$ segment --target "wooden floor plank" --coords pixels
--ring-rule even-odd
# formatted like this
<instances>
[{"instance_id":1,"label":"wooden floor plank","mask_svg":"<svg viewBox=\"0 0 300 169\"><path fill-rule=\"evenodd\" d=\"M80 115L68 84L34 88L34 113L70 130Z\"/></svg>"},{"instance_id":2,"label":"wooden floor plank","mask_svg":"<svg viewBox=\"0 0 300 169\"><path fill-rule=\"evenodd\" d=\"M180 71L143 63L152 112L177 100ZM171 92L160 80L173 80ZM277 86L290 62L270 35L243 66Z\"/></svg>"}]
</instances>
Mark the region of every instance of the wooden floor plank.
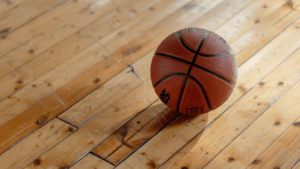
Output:
<instances>
[{"instance_id":1,"label":"wooden floor plank","mask_svg":"<svg viewBox=\"0 0 300 169\"><path fill-rule=\"evenodd\" d=\"M246 8L244 9L223 25L215 32L218 34L223 35L222 37L230 44L238 39L254 26L262 21L265 22L265 18L269 15L275 11L284 4L286 3L286 0L277 0L273 1L269 0L261 0L259 1L255 1L252 3L246 6Z\"/></svg>"},{"instance_id":2,"label":"wooden floor plank","mask_svg":"<svg viewBox=\"0 0 300 169\"><path fill-rule=\"evenodd\" d=\"M0 102L0 108L3 112L0 112L1 116L0 123L2 125L21 114L23 112L36 105L40 100L53 94L54 91L62 87L71 80L78 76L83 72L87 70L98 61L104 60L101 55L94 53L102 49L99 45L96 44L89 47L88 49L81 52L52 70L31 83L12 95ZM54 95L58 100L60 100L58 96ZM62 102L61 102L62 106L67 106Z\"/></svg>"},{"instance_id":3,"label":"wooden floor plank","mask_svg":"<svg viewBox=\"0 0 300 169\"><path fill-rule=\"evenodd\" d=\"M263 168L291 168L295 169L299 168L300 147L299 142L300 141L299 136L299 126L300 119L297 119L291 126L266 149L263 149L264 152L263 152L257 157L255 159L247 168L248 169Z\"/></svg>"},{"instance_id":4,"label":"wooden floor plank","mask_svg":"<svg viewBox=\"0 0 300 169\"><path fill-rule=\"evenodd\" d=\"M17 0L17 1L11 3L9 6L14 6L14 8L10 10L5 12L4 17L0 12L0 16L3 16L3 18L0 18L0 30L7 30L2 34L2 38L3 37L18 29L26 24L30 23L30 22L44 14L51 11L52 10L58 6L61 6L65 4L66 0L62 0L42 1L37 1L31 0L22 2L22 1Z\"/></svg>"},{"instance_id":5,"label":"wooden floor plank","mask_svg":"<svg viewBox=\"0 0 300 169\"><path fill-rule=\"evenodd\" d=\"M0 39L0 45L2 50L9 51L9 53L0 50L0 78L11 71L17 68L40 54L57 43L77 32L81 29L94 22L112 10L129 1L123 1L117 0L113 2L107 0L107 4L101 4L97 5L97 2L91 1L67 1L64 6L58 6L51 12L49 12L31 22L31 23L23 26L22 29L15 31L4 38L6 39ZM45 43L38 43L41 41L45 41Z\"/></svg>"},{"instance_id":6,"label":"wooden floor plank","mask_svg":"<svg viewBox=\"0 0 300 169\"><path fill-rule=\"evenodd\" d=\"M34 164L44 163L42 161L36 160L39 156L53 147L58 143L73 133L76 129L76 128L57 119L54 119L41 128L25 138L13 147L5 152L0 157L1 169L17 169L22 168L29 164L30 162L34 161Z\"/></svg>"},{"instance_id":7,"label":"wooden floor plank","mask_svg":"<svg viewBox=\"0 0 300 169\"><path fill-rule=\"evenodd\" d=\"M276 103L269 108L237 137L232 141L211 161L203 168L217 168L221 167L228 168L246 168L249 164L253 162L258 155L263 151L279 136L297 119L300 117L300 114L294 112L300 108L298 104L300 100L298 93L300 86L299 79L300 81L300 75L296 79L298 80L297 84L294 86L286 93L280 98L278 100L278 96L269 102L276 102ZM271 73L275 76L271 78L274 78L278 75ZM262 97L261 93L258 97ZM272 85L277 86L276 83Z\"/></svg>"},{"instance_id":8,"label":"wooden floor plank","mask_svg":"<svg viewBox=\"0 0 300 169\"><path fill-rule=\"evenodd\" d=\"M236 33L242 36L238 38L236 36L226 39L229 43L235 53L236 53L238 64L242 64L244 62L259 50L264 47L267 43L275 37L294 21L299 16L299 12L294 10L286 3L268 15L264 18L261 15L260 21L253 27L243 34L241 33ZM231 21L225 20L223 12L230 16L230 12L227 12L227 10L232 11L238 7L245 3L244 2L238 1L228 2L226 3L230 4L234 4L235 8L221 8L215 11L226 11L215 14L209 15L198 20L194 22L191 26L202 27L213 31L216 25L223 22L225 23L230 22L234 23L238 22L238 18L242 16L243 10L250 10L245 7L247 9L241 8L240 14L235 19L231 19ZM227 37L226 32L231 30L225 29L215 30L215 31L220 33L221 36ZM246 24L249 25L253 24L251 20L255 20L255 16L252 18L248 18L251 19L247 21ZM244 25L240 25L240 29L245 29ZM238 24L235 28L236 31L239 30ZM257 39L255 44L251 39ZM247 3L253 4L253 1ZM278 4L282 4L280 0ZM233 42L234 38L237 40ZM227 28L224 25L223 28Z\"/></svg>"},{"instance_id":9,"label":"wooden floor plank","mask_svg":"<svg viewBox=\"0 0 300 169\"><path fill-rule=\"evenodd\" d=\"M150 73L149 75L151 61L154 54L154 50L144 57L133 64L129 67L124 70L92 93L63 113L58 117L74 125L79 127L81 126L92 117L100 113L117 101L122 98L137 87L139 86L150 78ZM134 72L131 71L134 70Z\"/></svg>"},{"instance_id":10,"label":"wooden floor plank","mask_svg":"<svg viewBox=\"0 0 300 169\"><path fill-rule=\"evenodd\" d=\"M295 169L300 168L300 161L299 163L300 160L298 160L295 164L292 169Z\"/></svg>"},{"instance_id":11,"label":"wooden floor plank","mask_svg":"<svg viewBox=\"0 0 300 169\"><path fill-rule=\"evenodd\" d=\"M0 79L0 84L4 87L0 89L0 100L8 96L11 96L0 103L1 110L7 110L6 113L11 115L1 119L0 125L17 115L26 109L24 102L29 106L34 104L39 100L45 97L65 84L86 70L82 68L82 62L79 60L89 61L87 60L95 59L89 64L84 65L88 68L105 58L101 55L108 55L109 52L103 47L96 42L89 32L94 27L98 26L100 27L94 30L103 30L98 34L103 35L112 31L111 29L118 27L130 20L131 16L123 17L123 21L121 21L117 24L114 23L110 24L104 24L107 20L107 18L102 19L84 29L79 33L73 35L66 39L38 57L36 57L29 62ZM125 9L130 10L135 10L127 7L132 4L125 5L124 13L115 11L111 12L115 15L110 15L110 17L119 17L127 13ZM12 106L16 106L15 101L17 97L21 102L17 103L19 111L14 110L13 112L8 110ZM105 26L99 26L102 24L110 27L110 29L105 32L102 28ZM105 67L109 66L113 62L105 59ZM66 72L70 67L75 70L74 74ZM43 85L47 81L52 86L48 89ZM59 76L66 75L63 77L57 78L57 72L62 72ZM143 3L145 7L152 5L152 3ZM30 95L32 99L30 101L27 99ZM94 57L90 57L91 53L93 53ZM68 48L64 47L68 45ZM66 79L63 81L60 79ZM13 97L15 100L11 100ZM23 101L23 107L21 105Z\"/></svg>"},{"instance_id":12,"label":"wooden floor plank","mask_svg":"<svg viewBox=\"0 0 300 169\"><path fill-rule=\"evenodd\" d=\"M172 123L153 138L121 164L120 164L118 168L129 168L131 167L144 168L155 160L155 166L160 166L179 149L205 127L201 121L203 117L199 116L200 117L190 120L192 125L188 128L173 128ZM299 23L294 23L290 28L280 35L273 41L267 45L264 49L260 51L254 56L239 68L239 73L240 77L237 84L238 89L243 89L245 92L252 88L260 79L266 75L286 58L290 54L298 48L300 44L295 41L291 42L290 39L296 40L297 38L293 36L298 33L294 26ZM219 122L215 122L209 126L204 134L207 133L220 131L220 134L212 135L218 137L211 140L201 134L198 136L207 139L201 143L201 148L202 147L215 152L210 152L205 158L197 159L197 166L203 166L218 153L217 149L221 149L222 146L225 146L224 142L217 138L223 138L226 132L224 130L230 126L219 127L226 124L223 123L226 118L223 115L218 118ZM209 115L208 124L216 118L231 104L235 102L235 100L243 95L241 91L236 90L224 105ZM238 104L235 104L236 106L231 107L232 110L237 107L235 118L241 116L240 112L246 108L239 109ZM283 45L283 43L296 43L298 44L288 44L284 45L284 56L282 53L277 47L278 44ZM235 129L239 126L233 125L232 129L227 131L234 131L236 135L240 131ZM177 133L178 137L174 137L170 141L167 136L172 137L171 133ZM187 139L188 140L184 143L177 141L179 137ZM187 155L186 161L193 160L193 155ZM226 141L230 142L230 137L226 134ZM269 106L269 104L262 104L261 107ZM177 164L173 161L168 163L171 164ZM146 153L146 155L141 155L142 151ZM219 147L213 148L214 145L219 145ZM245 122L243 125L247 125L245 120L241 120ZM198 145L195 151L199 150ZM279 55L274 56L274 52ZM230 116L226 112L226 116L233 117ZM185 154L179 153L184 157ZM248 122L252 121L249 118ZM207 143L207 146L202 144ZM167 147L172 146L172 149ZM292 47L289 45L295 45ZM268 67L264 66L268 64ZM189 146L195 146L194 144ZM248 70L251 68L252 71ZM252 100L254 96L250 99Z\"/></svg>"},{"instance_id":13,"label":"wooden floor plank","mask_svg":"<svg viewBox=\"0 0 300 169\"><path fill-rule=\"evenodd\" d=\"M88 154L78 162L69 169L113 169L114 166L93 155L89 153L90 154Z\"/></svg>"},{"instance_id":14,"label":"wooden floor plank","mask_svg":"<svg viewBox=\"0 0 300 169\"><path fill-rule=\"evenodd\" d=\"M243 35L233 43L231 45L232 49L234 50L239 57L237 57L237 60L238 64L244 63L245 61L263 47L264 47L267 42L273 39L280 33L289 25L296 19L299 18L299 11L295 10L294 10L290 7L288 3L285 3L285 4L276 10L271 14L264 19L263 19L256 25L254 29L251 29ZM256 44L251 41L252 37L253 38L257 38Z\"/></svg>"},{"instance_id":15,"label":"wooden floor plank","mask_svg":"<svg viewBox=\"0 0 300 169\"><path fill-rule=\"evenodd\" d=\"M162 23L161 21L178 10L183 6L187 4L191 1L189 0L184 0L186 1L180 0L176 1L172 0L164 0L159 3L155 4L152 8L136 18L134 21L121 27L120 27L107 36L99 40L99 42L105 46L109 51L115 51L116 49L125 45L133 39L137 37L158 23ZM194 0L196 4L202 2L199 0ZM153 18L154 19L149 19L149 18Z\"/></svg>"},{"instance_id":16,"label":"wooden floor plank","mask_svg":"<svg viewBox=\"0 0 300 169\"><path fill-rule=\"evenodd\" d=\"M196 20L192 23L191 22L190 27L201 27L210 30L215 30L225 24L235 16L242 12L249 5L250 5L256 1L256 0L235 1L231 0L226 0L220 5L219 5L212 9L210 13L205 14L205 17L202 17ZM202 12L202 9L199 10ZM225 38L225 35L221 35L224 36Z\"/></svg>"},{"instance_id":17,"label":"wooden floor plank","mask_svg":"<svg viewBox=\"0 0 300 169\"><path fill-rule=\"evenodd\" d=\"M1 1L0 4L0 20L2 20L2 19L7 17L12 14L17 12L21 10L20 9L24 8L32 3L36 1L37 0L16 0L14 1Z\"/></svg>"}]
</instances>

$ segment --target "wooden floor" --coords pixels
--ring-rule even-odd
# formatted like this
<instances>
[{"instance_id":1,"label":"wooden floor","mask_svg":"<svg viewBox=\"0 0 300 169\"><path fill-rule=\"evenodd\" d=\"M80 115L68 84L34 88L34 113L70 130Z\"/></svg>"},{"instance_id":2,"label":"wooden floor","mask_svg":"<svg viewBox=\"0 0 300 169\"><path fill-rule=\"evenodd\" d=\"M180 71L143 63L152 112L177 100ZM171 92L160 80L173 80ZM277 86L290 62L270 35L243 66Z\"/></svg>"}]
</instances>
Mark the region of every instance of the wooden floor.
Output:
<instances>
[{"instance_id":1,"label":"wooden floor","mask_svg":"<svg viewBox=\"0 0 300 169\"><path fill-rule=\"evenodd\" d=\"M68 169L192 169L244 169L300 169L300 15L300 0L50 0L0 0L0 169L43 168ZM154 91L150 77L150 64L156 48L165 37L178 30L189 27L201 27L217 33L229 43L235 54L238 64L238 81L230 98L219 108L206 114L195 116L187 116L171 110L162 103Z\"/></svg>"}]
</instances>

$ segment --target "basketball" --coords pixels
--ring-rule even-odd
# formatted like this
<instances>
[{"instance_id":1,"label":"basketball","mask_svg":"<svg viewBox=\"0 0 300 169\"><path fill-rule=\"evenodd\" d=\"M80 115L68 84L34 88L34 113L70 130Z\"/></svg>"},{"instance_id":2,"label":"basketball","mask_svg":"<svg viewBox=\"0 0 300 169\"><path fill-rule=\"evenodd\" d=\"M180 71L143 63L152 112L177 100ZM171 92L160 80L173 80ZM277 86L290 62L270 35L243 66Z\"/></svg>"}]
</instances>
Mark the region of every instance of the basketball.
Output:
<instances>
[{"instance_id":1,"label":"basketball","mask_svg":"<svg viewBox=\"0 0 300 169\"><path fill-rule=\"evenodd\" d=\"M210 111L218 108L229 98L235 87L237 78L238 70L236 59L232 50L227 42L222 37L211 31L201 28L186 28L173 33L164 39L157 48L152 60L150 73L153 87L160 100L170 108L183 114L196 115L210 112Z\"/></svg>"}]
</instances>

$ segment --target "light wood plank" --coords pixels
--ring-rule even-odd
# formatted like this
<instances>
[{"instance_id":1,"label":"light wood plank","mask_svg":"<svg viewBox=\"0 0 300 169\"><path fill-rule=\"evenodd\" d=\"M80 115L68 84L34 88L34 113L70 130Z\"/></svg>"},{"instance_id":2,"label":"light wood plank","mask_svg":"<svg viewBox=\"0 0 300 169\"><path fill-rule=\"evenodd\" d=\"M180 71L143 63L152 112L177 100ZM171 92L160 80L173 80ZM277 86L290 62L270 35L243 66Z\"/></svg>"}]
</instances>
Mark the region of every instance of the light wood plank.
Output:
<instances>
[{"instance_id":1,"label":"light wood plank","mask_svg":"<svg viewBox=\"0 0 300 169\"><path fill-rule=\"evenodd\" d=\"M296 125L300 122L298 118L297 121L292 125L279 137L266 149L247 167L247 169L264 168L289 168L298 169L299 167L300 146L299 143L300 140L299 135L299 126Z\"/></svg>"},{"instance_id":2,"label":"light wood plank","mask_svg":"<svg viewBox=\"0 0 300 169\"><path fill-rule=\"evenodd\" d=\"M65 4L66 0L60 0L42 1L38 1L34 0L24 1L17 0L15 1L7 1L10 2L8 6L13 8L4 12L2 16L1 12L0 13L0 30L5 30L5 33L3 33L2 38L13 31L29 23L35 19L48 12L50 12L58 6L61 6ZM1 7L0 10L1 11Z\"/></svg>"},{"instance_id":3,"label":"light wood plank","mask_svg":"<svg viewBox=\"0 0 300 169\"><path fill-rule=\"evenodd\" d=\"M49 12L31 22L31 23L23 26L22 29L17 30L10 34L4 39L0 39L0 49L4 49L5 51L9 51L9 53L0 50L0 77L1 77L29 61L57 43L97 20L108 12L129 1L125 1L117 0L113 2L111 1L102 1L108 4L91 1L79 0L77 1L67 1L64 6L58 6L51 12ZM42 41L46 43L39 43Z\"/></svg>"},{"instance_id":4,"label":"light wood plank","mask_svg":"<svg viewBox=\"0 0 300 169\"><path fill-rule=\"evenodd\" d=\"M123 21L116 24L115 23L109 24L104 24L109 18L106 17L89 26L78 33L71 36L39 56L15 70L0 79L0 84L4 87L0 89L0 100L8 96L11 96L0 104L1 110L5 110L6 114L10 114L10 116L1 117L0 125L9 120L32 105L52 92L58 89L93 65L101 60L105 59L105 68L112 64L114 60L109 60L104 56L113 53L108 51L103 47L94 41L96 40L88 32L95 27L99 27L93 30L102 30L99 35L103 35L112 31L111 29L115 28L126 22L132 18L130 16L126 17L123 17ZM131 5L130 3L122 8L125 12L118 12L116 11L110 12L115 15L108 15L111 17L119 17L126 14L126 10L135 10L127 7ZM151 6L154 1L151 3L144 3L142 6L146 7ZM17 103L18 110L9 111L13 105L14 108ZM16 98L22 102L16 103L15 101ZM103 29L103 28L110 27L110 29L103 30ZM82 59L85 64L83 65L87 68L83 68ZM90 57L92 53L95 57ZM31 100L27 100L30 95ZM60 77L59 77L55 74L60 74ZM70 73L74 71L74 74ZM15 98L12 101L11 98ZM87 62L89 60L92 62Z\"/></svg>"},{"instance_id":5,"label":"light wood plank","mask_svg":"<svg viewBox=\"0 0 300 169\"><path fill-rule=\"evenodd\" d=\"M300 117L300 114L294 112L300 109L299 104L300 98L298 92L300 88L300 83L295 84L293 87L278 100L278 96L269 102L277 102L274 104L270 103L271 107L267 110L248 127L236 138L232 138L234 139L211 161L204 168L246 168L249 164L253 162L258 155L263 151L279 136L297 119ZM269 93L274 90L267 89ZM272 74L274 79L277 74ZM299 81L300 77L299 75L296 79ZM263 97L261 93L258 97ZM300 51L299 49L298 56L299 56ZM230 119L229 122L233 123ZM286 72L292 72L291 70ZM276 83L272 85L276 86ZM248 113L252 113L251 111Z\"/></svg>"},{"instance_id":6,"label":"light wood plank","mask_svg":"<svg viewBox=\"0 0 300 169\"><path fill-rule=\"evenodd\" d=\"M276 10L266 18L261 20L261 22L256 25L255 28L250 30L244 34L238 39L233 43L231 45L232 48L236 53L239 57L237 57L237 61L239 65L243 63L250 57L263 47L264 47L266 43L276 37L276 35L286 29L287 25L289 25L293 23L295 19L299 18L299 11L295 10L292 9L288 4L289 3L285 3L285 4ZM253 43L252 39L257 37L257 42ZM300 1L297 1L298 7L300 2Z\"/></svg>"},{"instance_id":7,"label":"light wood plank","mask_svg":"<svg viewBox=\"0 0 300 169\"><path fill-rule=\"evenodd\" d=\"M202 17L196 20L192 23L191 22L190 27L201 27L210 30L215 30L225 24L230 20L236 15L238 15L242 11L249 5L250 5L256 1L256 0L235 1L232 0L227 0L222 3L214 8L209 13L205 14L205 17ZM204 8L200 8L199 11L202 12ZM225 37L227 35L219 34Z\"/></svg>"},{"instance_id":8,"label":"light wood plank","mask_svg":"<svg viewBox=\"0 0 300 169\"><path fill-rule=\"evenodd\" d=\"M295 35L298 30L294 28L299 22L299 21L288 28L288 29L255 55L239 68L238 89L244 89L244 91L235 90L231 97L219 108L209 114L208 123L211 123L216 118L233 103L247 91L253 87L257 82L275 68L279 64L290 54L294 52L298 48L300 44L297 43ZM200 116L192 120L189 128L182 128L172 127L172 123L158 134L132 155L128 159L118 166L118 168L145 168L150 164L155 164L155 166L160 166L178 150L204 128L203 123L200 122L204 117ZM227 111L232 113L226 113L218 118L219 119L207 127L204 133L199 135L197 139L202 136L205 138L205 142L200 142L202 143L196 146L193 143L188 145L194 148L193 152L199 152L200 147L205 150L200 153L207 153L208 149L210 152L205 157L195 160L192 158L194 154L188 154L184 160L185 161L196 161L197 163L196 167L203 166L214 157L225 144L224 141L230 142L231 138L236 136L241 131L235 129L239 127L246 128L247 123L251 122L251 118L255 118L261 113L260 110L250 118L244 118L245 113L243 113L246 109L244 105L239 108L239 104L236 104ZM231 125L233 126L222 126L228 117L234 117L230 114L234 114L235 120L230 121L237 121ZM266 108L271 105L261 103L259 108ZM172 133L177 133L177 137L173 137L170 141L167 137L171 137ZM226 131L233 131L236 133L230 135L226 134ZM177 159L168 164L176 164ZM278 49L278 45L282 45L282 49ZM184 158L186 154L182 153L177 154L181 154ZM187 152L191 149L187 149L187 151L183 150L181 152ZM184 141L178 138L182 138L187 139ZM147 155L141 155L143 151ZM244 124L235 125L240 122ZM224 131L227 128L233 129ZM241 118L241 120L236 120L236 118ZM210 134L218 132L220 134ZM209 136L202 135L207 133ZM247 100L244 104L249 103ZM279 55L274 55L274 52ZM217 138L212 138L213 135ZM254 96L250 99L252 100ZM238 101L241 102L242 99Z\"/></svg>"},{"instance_id":9,"label":"light wood plank","mask_svg":"<svg viewBox=\"0 0 300 169\"><path fill-rule=\"evenodd\" d=\"M238 64L241 64L262 48L279 33L281 32L298 18L299 12L294 10L286 3L280 7L264 18L261 18L260 22L243 34L240 33L236 33L242 36L238 38L234 36L226 39L229 43L236 55ZM215 25L221 23L226 23L228 20L223 16L231 15L232 11L237 9L236 7L241 7L244 3L244 1L228 1L227 4L232 4L234 7L226 8L226 6L222 8L216 8L216 14L212 14L195 21L191 26L198 27L202 27L210 30L214 30ZM221 29L219 30L215 30L215 32L219 32L221 36L226 37L226 30ZM243 10L251 10L246 8L247 9L240 8L239 15L243 17ZM237 22L238 17L229 21L234 23L234 19ZM242 24L240 28L236 27L235 29L244 29ZM231 38L237 39L236 41L232 42ZM248 18L251 20L255 20L255 16L252 18ZM251 24L251 22L249 21L246 23ZM282 4L280 0L278 4ZM256 38L256 41L251 40ZM247 2L246 0L247 4L253 2ZM223 11L218 13L217 11ZM298 3L295 3L296 6Z\"/></svg>"},{"instance_id":10,"label":"light wood plank","mask_svg":"<svg viewBox=\"0 0 300 169\"><path fill-rule=\"evenodd\" d=\"M53 106L55 105L59 105L61 104L52 94L51 97L48 97L37 104L27 113L22 114L16 118L14 119L13 123L7 123L4 125L0 127L0 136L1 134L0 141L0 153L2 153L9 148L22 139L27 135L44 125L51 120L56 116L52 111L62 111L62 107L58 106ZM10 132L13 131L15 132Z\"/></svg>"},{"instance_id":11,"label":"light wood plank","mask_svg":"<svg viewBox=\"0 0 300 169\"><path fill-rule=\"evenodd\" d=\"M274 1L266 0L258 0L260 1L255 1L252 3L248 5L241 11L231 19L229 20L216 31L217 34L223 35L222 37L230 44L238 39L254 26L262 21L265 22L265 18L267 17L275 11L284 4L286 3L286 0L272 0ZM241 1L239 2L243 3L245 2Z\"/></svg>"},{"instance_id":12,"label":"light wood plank","mask_svg":"<svg viewBox=\"0 0 300 169\"><path fill-rule=\"evenodd\" d=\"M106 83L89 95L66 111L58 117L73 124L79 127L87 121L92 117L102 112L114 103L125 96L134 89L139 86L150 78L150 73L149 75L151 61L155 51L152 51L146 55L146 56L139 60L129 67L114 77ZM134 72L131 71L133 67Z\"/></svg>"},{"instance_id":13,"label":"light wood plank","mask_svg":"<svg viewBox=\"0 0 300 169\"><path fill-rule=\"evenodd\" d=\"M0 107L1 111L0 113L1 117L0 121L0 125L4 124L8 121L16 117L29 108L32 108L38 102L42 99L51 95L57 99L63 107L66 107L65 103L60 98L60 97L53 93L55 90L59 89L69 82L77 76L79 76L82 72L86 71L97 62L105 59L96 52L102 49L98 44L89 46L87 50L82 51L78 54L66 61L43 76L42 76L25 87L21 90L0 102Z\"/></svg>"},{"instance_id":14,"label":"light wood plank","mask_svg":"<svg viewBox=\"0 0 300 169\"><path fill-rule=\"evenodd\" d=\"M246 168L292 168L295 166L299 159L300 152L298 146L299 148L299 124L299 118L293 122L286 131L282 134L266 148L260 150L263 150L259 156L254 156L255 160ZM300 69L299 61L299 57L300 49L298 52L294 54L291 58L286 61L285 65L286 69L292 69L288 72L294 72L290 74L293 78L298 78L293 76L300 73L296 71ZM293 102L285 102L284 106L288 106L287 110L298 106L290 104ZM280 119L286 120L290 120L285 110L284 117ZM292 97L293 94L288 95L285 97ZM278 108L281 112L283 108ZM296 110L291 114L295 114ZM281 73L284 70L282 69Z\"/></svg>"},{"instance_id":15,"label":"light wood plank","mask_svg":"<svg viewBox=\"0 0 300 169\"><path fill-rule=\"evenodd\" d=\"M43 161L35 160L37 158L45 152L53 147L62 140L66 138L76 130L76 128L57 119L54 119L41 128L28 136L13 147L0 155L0 159L1 169L17 169L22 168L29 164L30 162L34 161L34 165L35 164L43 163Z\"/></svg>"},{"instance_id":16,"label":"light wood plank","mask_svg":"<svg viewBox=\"0 0 300 169\"><path fill-rule=\"evenodd\" d=\"M295 165L294 165L292 169L296 169L300 168L300 160L298 160Z\"/></svg>"},{"instance_id":17,"label":"light wood plank","mask_svg":"<svg viewBox=\"0 0 300 169\"><path fill-rule=\"evenodd\" d=\"M144 13L132 22L123 26L118 29L114 30L112 33L105 37L99 40L100 43L105 45L105 46L108 50L113 51L117 48L115 47L121 47L125 45L133 39L131 38L135 38L137 37L158 23L162 24L161 20L165 20L169 18L173 13L177 13L181 11L183 7L191 1L189 0L184 0L186 1L180 0L176 1L172 0L164 0L152 7L152 10L149 10ZM200 4L205 6L209 6L208 5L207 3L203 3L203 1L198 0L194 0L192 1L196 4ZM219 3L217 2L222 1L224 0L219 0L215 3ZM179 11L176 10L181 10Z\"/></svg>"},{"instance_id":18,"label":"light wood plank","mask_svg":"<svg viewBox=\"0 0 300 169\"><path fill-rule=\"evenodd\" d=\"M19 11L21 9L27 6L36 1L38 0L15 0L13 1L1 1L0 4L0 20L2 20L2 19L7 17L12 14Z\"/></svg>"},{"instance_id":19,"label":"light wood plank","mask_svg":"<svg viewBox=\"0 0 300 169\"><path fill-rule=\"evenodd\" d=\"M88 154L78 162L69 169L112 169L115 167L110 164L95 156L89 153L90 154Z\"/></svg>"}]
</instances>

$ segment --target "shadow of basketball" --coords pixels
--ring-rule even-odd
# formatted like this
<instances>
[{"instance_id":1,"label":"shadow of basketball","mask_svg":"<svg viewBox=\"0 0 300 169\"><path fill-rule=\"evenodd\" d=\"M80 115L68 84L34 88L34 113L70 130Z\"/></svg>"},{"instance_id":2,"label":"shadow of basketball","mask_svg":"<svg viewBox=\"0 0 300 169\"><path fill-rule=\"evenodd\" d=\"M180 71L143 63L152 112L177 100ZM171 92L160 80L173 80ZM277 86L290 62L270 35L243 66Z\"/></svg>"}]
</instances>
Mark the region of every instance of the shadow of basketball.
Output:
<instances>
[{"instance_id":1,"label":"shadow of basketball","mask_svg":"<svg viewBox=\"0 0 300 169\"><path fill-rule=\"evenodd\" d=\"M108 138L100 144L100 148L110 146L112 147L108 156L101 156L105 159L111 162L112 164L117 165L127 159L132 154L142 147L153 151L162 151L163 157L166 160L178 151L190 141L199 132L207 125L208 114L202 114L194 116L186 115L180 113L169 108L158 100L140 112L136 113L136 115L115 132ZM170 150L166 144L170 144L174 144ZM112 141L117 145L115 146L111 146ZM156 150L158 145L161 149ZM182 143L182 139L187 140Z\"/></svg>"}]
</instances>

